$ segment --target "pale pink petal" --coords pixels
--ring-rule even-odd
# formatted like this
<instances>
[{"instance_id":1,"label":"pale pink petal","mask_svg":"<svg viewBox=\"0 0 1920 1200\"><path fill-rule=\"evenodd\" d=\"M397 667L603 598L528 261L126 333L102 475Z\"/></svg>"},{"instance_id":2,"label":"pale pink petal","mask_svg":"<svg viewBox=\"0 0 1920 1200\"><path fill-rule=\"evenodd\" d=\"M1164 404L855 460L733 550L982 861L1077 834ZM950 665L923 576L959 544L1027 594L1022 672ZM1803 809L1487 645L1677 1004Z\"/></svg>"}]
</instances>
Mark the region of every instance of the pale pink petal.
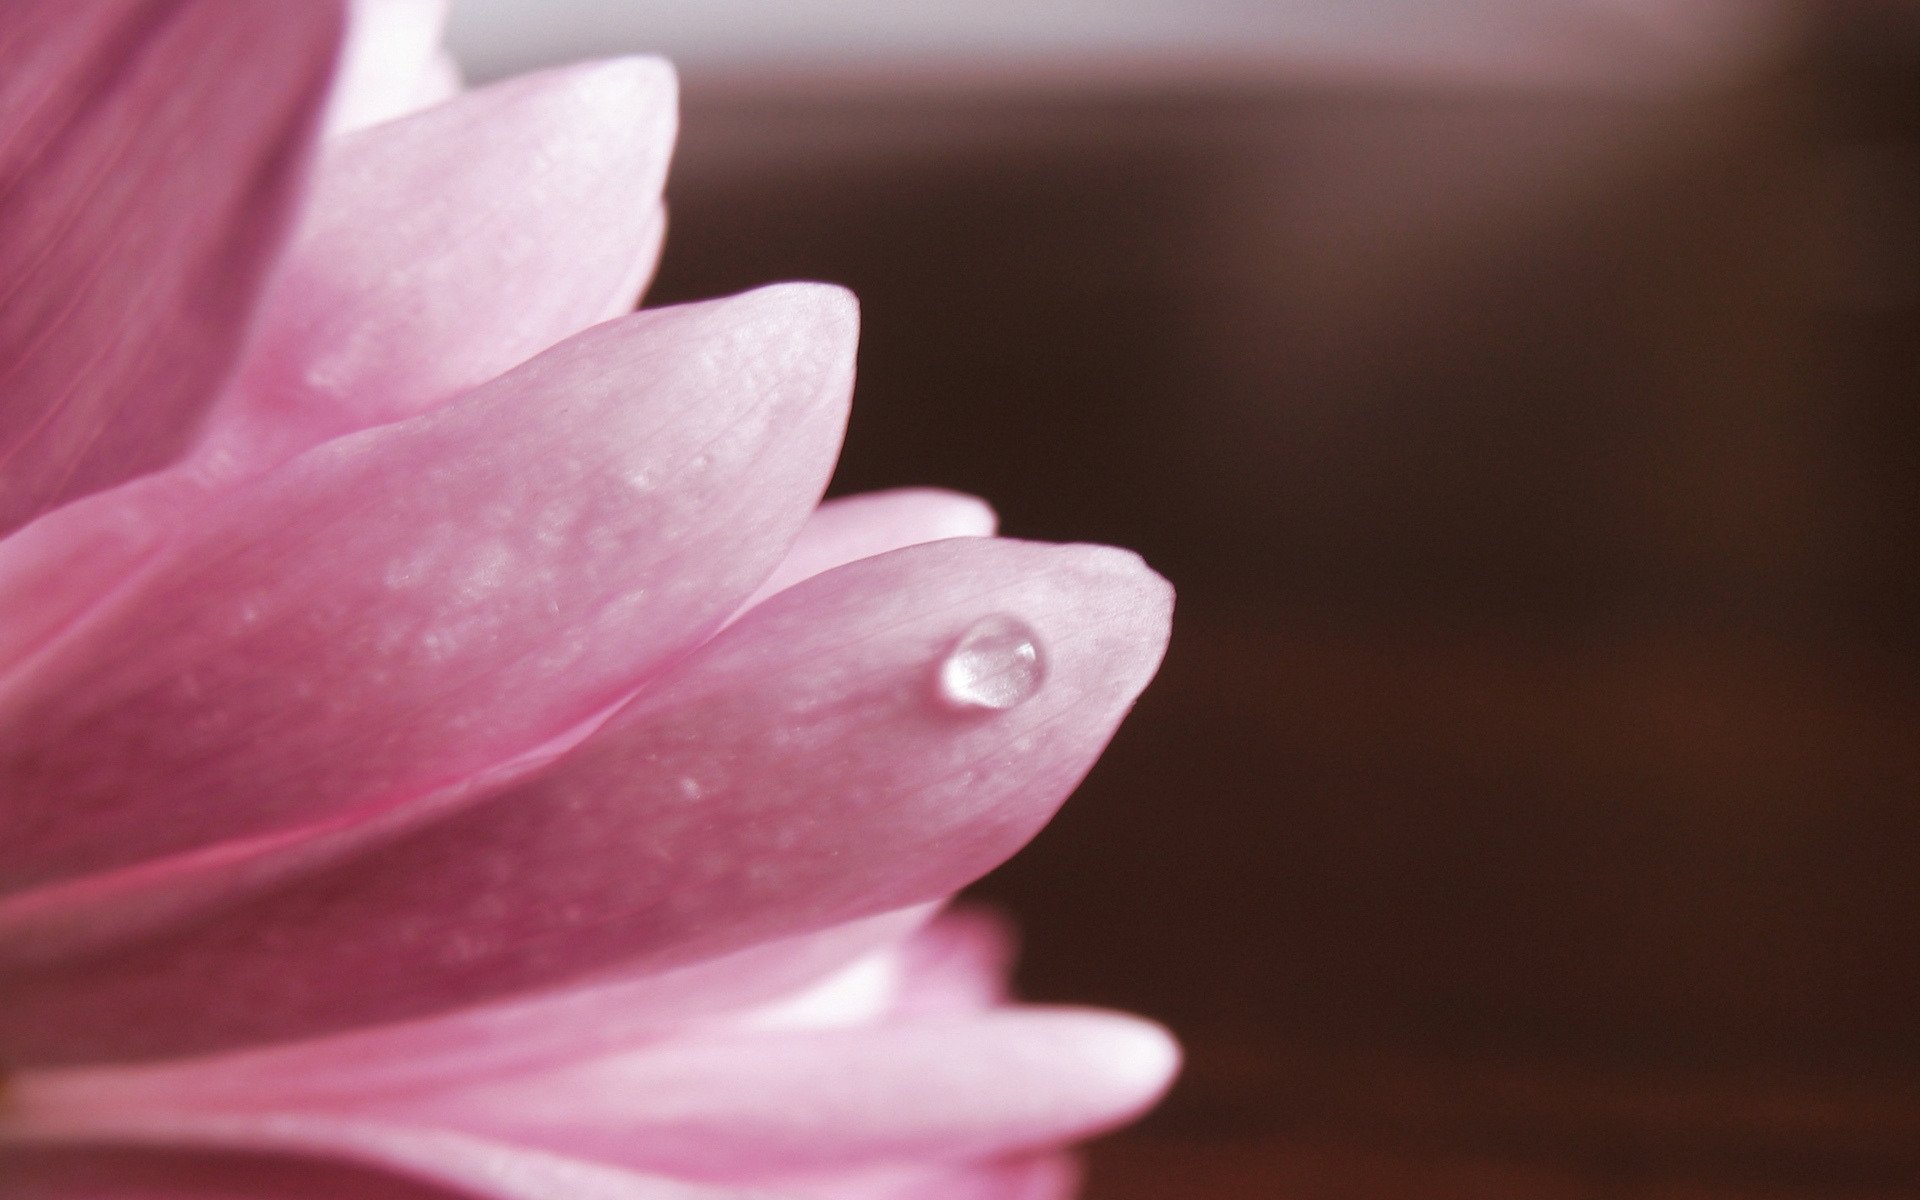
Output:
<instances>
[{"instance_id":1,"label":"pale pink petal","mask_svg":"<svg viewBox=\"0 0 1920 1200\"><path fill-rule=\"evenodd\" d=\"M835 1029L868 1026L886 1018L896 1003L901 985L901 967L897 944L871 952L808 987L769 1003L729 1016L719 1025L730 1032ZM908 911L930 911L938 906L926 905Z\"/></svg>"},{"instance_id":2,"label":"pale pink petal","mask_svg":"<svg viewBox=\"0 0 1920 1200\"><path fill-rule=\"evenodd\" d=\"M0 1194L11 1200L471 1200L470 1193L456 1192L367 1168L313 1159L180 1150L108 1148L94 1145L74 1150L0 1150Z\"/></svg>"},{"instance_id":3,"label":"pale pink petal","mask_svg":"<svg viewBox=\"0 0 1920 1200\"><path fill-rule=\"evenodd\" d=\"M1035 1150L1093 1135L1136 1117L1162 1095L1179 1063L1178 1048L1162 1028L1136 1018L1083 1010L1029 1008L843 1030L783 1032L720 1038L682 1037L622 1054L466 1087L350 1104L355 1115L405 1126L454 1130L576 1158L693 1179L736 1180L927 1161L956 1163Z\"/></svg>"},{"instance_id":4,"label":"pale pink petal","mask_svg":"<svg viewBox=\"0 0 1920 1200\"><path fill-rule=\"evenodd\" d=\"M906 1018L977 1013L1009 1002L1008 986L1016 948L1013 930L995 914L971 905L943 911L906 935L889 941L808 989L771 1004L727 1017L724 1027L732 1030L824 1029L871 1025ZM909 911L930 912L932 906Z\"/></svg>"},{"instance_id":5,"label":"pale pink petal","mask_svg":"<svg viewBox=\"0 0 1920 1200\"><path fill-rule=\"evenodd\" d=\"M163 465L183 449L231 365L261 281L281 245L300 187L340 33L340 7L320 0L285 7L209 0L132 4L106 0L10 0L0 11L7 70L0 74L0 436L0 535L50 507Z\"/></svg>"},{"instance_id":6,"label":"pale pink petal","mask_svg":"<svg viewBox=\"0 0 1920 1200\"><path fill-rule=\"evenodd\" d=\"M666 204L663 199L652 204L649 214L650 249L632 261L629 272L617 285L601 313L602 319L610 319L633 312L639 306L652 279L668 224Z\"/></svg>"},{"instance_id":7,"label":"pale pink petal","mask_svg":"<svg viewBox=\"0 0 1920 1200\"><path fill-rule=\"evenodd\" d=\"M831 1176L821 1179L783 1181L782 1191L795 1200L1067 1200L1077 1193L1082 1173L1075 1158L1067 1154L1047 1155L959 1167L892 1168Z\"/></svg>"},{"instance_id":8,"label":"pale pink petal","mask_svg":"<svg viewBox=\"0 0 1920 1200\"><path fill-rule=\"evenodd\" d=\"M838 498L823 502L807 522L786 558L748 602L748 607L817 574L860 559L912 545L949 538L992 536L998 521L992 509L979 498L936 489L899 489Z\"/></svg>"},{"instance_id":9,"label":"pale pink petal","mask_svg":"<svg viewBox=\"0 0 1920 1200\"><path fill-rule=\"evenodd\" d=\"M424 113L343 138L324 149L308 213L267 298L242 370L199 454L214 475L246 474L337 434L415 415L491 378L607 316L616 293L631 307L633 278L651 272L661 234L658 207L677 122L674 72L660 59L625 59L525 76L476 91Z\"/></svg>"},{"instance_id":10,"label":"pale pink petal","mask_svg":"<svg viewBox=\"0 0 1920 1200\"><path fill-rule=\"evenodd\" d=\"M656 664L704 636L772 570L823 486L840 437L850 387L856 316L843 291L797 284L719 302L653 311L595 328L436 414L331 442L228 498L158 563L0 695L0 883L16 890L230 838L304 824L439 789L563 734L616 700Z\"/></svg>"},{"instance_id":11,"label":"pale pink petal","mask_svg":"<svg viewBox=\"0 0 1920 1200\"><path fill-rule=\"evenodd\" d=\"M0 978L0 1051L17 1062L97 1061L191 1053L413 1017L612 969L663 970L864 916L946 897L1004 859L1031 836L1084 774L1158 663L1165 643L1171 598L1165 583L1123 550L956 538L862 560L779 594L665 674L578 747L528 779L350 862L109 957ZM1004 709L957 706L940 695L942 669L984 620L998 632L1023 621L1045 665L1029 697Z\"/></svg>"},{"instance_id":12,"label":"pale pink petal","mask_svg":"<svg viewBox=\"0 0 1920 1200\"><path fill-rule=\"evenodd\" d=\"M986 1009L1005 1002L1017 947L1015 932L1008 922L994 912L977 906L962 906L945 913L899 947L901 987L894 1006L897 1013L909 1016L961 1013Z\"/></svg>"},{"instance_id":13,"label":"pale pink petal","mask_svg":"<svg viewBox=\"0 0 1920 1200\"><path fill-rule=\"evenodd\" d=\"M328 133L338 133L397 118L450 97L459 87L458 75L440 48L449 9L449 0L351 0L340 70L325 114Z\"/></svg>"},{"instance_id":14,"label":"pale pink petal","mask_svg":"<svg viewBox=\"0 0 1920 1200\"><path fill-rule=\"evenodd\" d=\"M80 1139L336 1153L454 1183L470 1182L473 1159L505 1154L568 1178L595 1179L603 1167L656 1176L724 1184L927 1163L962 1164L1024 1153L1098 1133L1135 1116L1162 1094L1179 1062L1178 1048L1159 1026L1134 1018L1083 1010L1026 1009L859 1029L669 1039L625 1053L472 1085L343 1096L334 1108L276 1108L229 1095L225 1107L207 1107L207 1094L191 1089L170 1095L153 1087L115 1088L114 1072L23 1074L16 1082L8 1136L41 1143Z\"/></svg>"}]
</instances>

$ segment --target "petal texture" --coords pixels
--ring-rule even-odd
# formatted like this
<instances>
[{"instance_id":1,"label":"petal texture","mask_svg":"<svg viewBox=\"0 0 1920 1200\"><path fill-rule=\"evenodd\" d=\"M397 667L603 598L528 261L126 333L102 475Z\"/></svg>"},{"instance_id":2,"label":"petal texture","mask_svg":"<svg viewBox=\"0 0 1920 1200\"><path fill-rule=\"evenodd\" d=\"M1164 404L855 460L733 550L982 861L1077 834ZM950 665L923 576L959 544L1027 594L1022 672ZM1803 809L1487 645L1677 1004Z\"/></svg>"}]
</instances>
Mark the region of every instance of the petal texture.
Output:
<instances>
[{"instance_id":1,"label":"petal texture","mask_svg":"<svg viewBox=\"0 0 1920 1200\"><path fill-rule=\"evenodd\" d=\"M606 708L659 663L705 635L773 569L823 486L844 425L856 321L850 299L837 289L795 284L723 301L646 313L595 328L438 413L328 443L233 496L91 622L40 659L0 697L0 886L19 888L421 795L537 747Z\"/></svg>"},{"instance_id":2,"label":"petal texture","mask_svg":"<svg viewBox=\"0 0 1920 1200\"><path fill-rule=\"evenodd\" d=\"M183 450L234 359L264 275L278 252L298 195L340 36L340 6L320 1L292 6L235 5L218 0L123 4L112 0L11 0L0 18L0 241L0 535L50 507L163 465Z\"/></svg>"},{"instance_id":3,"label":"petal texture","mask_svg":"<svg viewBox=\"0 0 1920 1200\"><path fill-rule=\"evenodd\" d=\"M1170 589L1130 553L1091 546L1052 547L993 539L955 539L880 555L816 577L771 599L652 684L577 747L531 775L365 855L110 956L0 978L0 1054L25 1063L179 1055L413 1017L612 969L663 970L861 917L946 897L1003 860L1032 835L1080 779L1159 662L1170 616ZM999 711L955 708L940 695L942 667L981 620L1021 619L1044 654L1045 682L1024 702Z\"/></svg>"},{"instance_id":4,"label":"petal texture","mask_svg":"<svg viewBox=\"0 0 1920 1200\"><path fill-rule=\"evenodd\" d=\"M337 434L415 415L491 378L605 317L615 294L631 309L633 277L651 270L662 230L658 205L677 126L675 76L660 59L625 59L524 76L472 92L431 110L338 140L324 149L308 214L268 296L243 369L203 453L215 475L243 474Z\"/></svg>"}]
</instances>

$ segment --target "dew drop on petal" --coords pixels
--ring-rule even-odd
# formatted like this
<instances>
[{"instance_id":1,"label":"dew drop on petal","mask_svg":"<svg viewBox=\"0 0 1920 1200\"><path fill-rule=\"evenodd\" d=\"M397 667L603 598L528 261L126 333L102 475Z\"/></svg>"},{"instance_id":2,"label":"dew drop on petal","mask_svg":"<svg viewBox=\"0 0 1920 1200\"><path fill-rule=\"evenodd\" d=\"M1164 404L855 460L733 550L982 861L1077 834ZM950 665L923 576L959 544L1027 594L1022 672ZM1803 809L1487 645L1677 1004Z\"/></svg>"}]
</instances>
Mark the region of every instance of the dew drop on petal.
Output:
<instances>
[{"instance_id":1,"label":"dew drop on petal","mask_svg":"<svg viewBox=\"0 0 1920 1200\"><path fill-rule=\"evenodd\" d=\"M986 617L969 628L940 662L938 673L939 692L948 705L958 709L1003 711L1019 705L1036 694L1044 681L1045 663L1037 636L1026 623L1005 614Z\"/></svg>"}]
</instances>

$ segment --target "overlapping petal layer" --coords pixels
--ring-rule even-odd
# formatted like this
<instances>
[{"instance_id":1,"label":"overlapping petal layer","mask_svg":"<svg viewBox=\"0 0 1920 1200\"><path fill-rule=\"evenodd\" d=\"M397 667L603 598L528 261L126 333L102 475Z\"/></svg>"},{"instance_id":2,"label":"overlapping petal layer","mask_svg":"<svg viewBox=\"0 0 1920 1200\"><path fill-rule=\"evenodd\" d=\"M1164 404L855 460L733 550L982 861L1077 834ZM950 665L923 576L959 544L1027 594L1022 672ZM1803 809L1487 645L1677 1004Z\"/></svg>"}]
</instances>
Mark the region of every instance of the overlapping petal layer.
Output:
<instances>
[{"instance_id":1,"label":"overlapping petal layer","mask_svg":"<svg viewBox=\"0 0 1920 1200\"><path fill-rule=\"evenodd\" d=\"M17 1061L153 1057L329 1032L357 1024L409 1018L618 966L662 969L953 893L1025 843L1084 774L1156 666L1165 644L1170 599L1165 584L1125 551L958 538L862 560L780 593L714 639L551 765L387 845L114 955L6 977L0 1047ZM1046 682L1027 702L1002 712L955 711L938 694L940 663L975 622L1004 613L1026 622L1046 659Z\"/></svg>"},{"instance_id":2,"label":"overlapping petal layer","mask_svg":"<svg viewBox=\"0 0 1920 1200\"><path fill-rule=\"evenodd\" d=\"M230 498L90 622L0 695L0 783L12 797L0 846L0 881L16 888L407 797L450 784L560 734L603 708L723 619L773 569L824 483L839 442L851 381L855 317L838 289L793 285L701 305L650 312L592 329L438 413L331 442Z\"/></svg>"},{"instance_id":3,"label":"overlapping petal layer","mask_svg":"<svg viewBox=\"0 0 1920 1200\"><path fill-rule=\"evenodd\" d=\"M807 578L860 559L917 544L960 537L984 537L994 534L998 521L992 509L976 497L934 489L903 489L836 498L822 503L809 518L787 556L743 607L747 608Z\"/></svg>"},{"instance_id":4,"label":"overlapping petal layer","mask_svg":"<svg viewBox=\"0 0 1920 1200\"><path fill-rule=\"evenodd\" d=\"M393 825L428 818L424 805L384 818L349 818L249 839L231 839L204 850L146 862L0 898L0 965L41 962L83 947L106 948L175 920L240 889L271 881L390 833ZM905 489L826 500L808 519L785 559L743 608L830 568L904 546L955 537L992 535L996 521L991 509L976 498L933 489ZM52 520L36 525L29 533L59 526Z\"/></svg>"},{"instance_id":5,"label":"overlapping petal layer","mask_svg":"<svg viewBox=\"0 0 1920 1200\"><path fill-rule=\"evenodd\" d=\"M641 1196L1025 1196L1042 1181L1067 1182L1056 1161L1034 1151L1124 1121L1161 1094L1178 1058L1164 1031L1138 1019L1084 1011L1002 1008L994 998L929 1016L911 1005L934 975L954 976L951 950L989 928L965 913L950 916L822 982L803 1016L785 1004L655 1032L537 1063L495 1062L461 1076L407 1077L369 1059L349 1067L298 1047L171 1064L29 1074L17 1081L18 1127L43 1142L147 1143L339 1155L507 1200L553 1200L580 1195ZM975 994L991 998L999 964L976 960ZM564 997L542 1003L551 1017L567 1013ZM444 1044L422 1024L415 1035Z\"/></svg>"}]
</instances>

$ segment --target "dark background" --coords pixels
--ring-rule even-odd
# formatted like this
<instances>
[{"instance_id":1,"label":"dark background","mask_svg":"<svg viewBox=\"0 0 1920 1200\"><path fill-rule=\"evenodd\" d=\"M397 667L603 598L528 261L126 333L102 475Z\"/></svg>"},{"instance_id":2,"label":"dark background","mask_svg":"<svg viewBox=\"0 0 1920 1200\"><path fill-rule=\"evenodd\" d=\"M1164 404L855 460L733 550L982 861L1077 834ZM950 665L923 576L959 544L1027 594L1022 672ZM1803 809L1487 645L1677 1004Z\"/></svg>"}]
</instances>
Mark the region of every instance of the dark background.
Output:
<instances>
[{"instance_id":1,"label":"dark background","mask_svg":"<svg viewBox=\"0 0 1920 1200\"><path fill-rule=\"evenodd\" d=\"M1910 25L1834 19L1776 64L1743 79L1646 89L1218 83L1053 87L1038 79L795 83L688 77L667 257L653 303L724 293L778 278L834 279L858 291L866 313L856 414L836 491L935 483L988 496L1012 535L1137 547L1181 590L1175 640L1163 673L1079 796L1030 850L979 888L1025 926L1027 995L1128 1007L1168 1021L1190 1045L1190 1071L1159 1115L1094 1150L1090 1199L1607 1197L1726 1200L1920 1196L1920 539L1920 122L1920 44Z\"/></svg>"}]
</instances>

